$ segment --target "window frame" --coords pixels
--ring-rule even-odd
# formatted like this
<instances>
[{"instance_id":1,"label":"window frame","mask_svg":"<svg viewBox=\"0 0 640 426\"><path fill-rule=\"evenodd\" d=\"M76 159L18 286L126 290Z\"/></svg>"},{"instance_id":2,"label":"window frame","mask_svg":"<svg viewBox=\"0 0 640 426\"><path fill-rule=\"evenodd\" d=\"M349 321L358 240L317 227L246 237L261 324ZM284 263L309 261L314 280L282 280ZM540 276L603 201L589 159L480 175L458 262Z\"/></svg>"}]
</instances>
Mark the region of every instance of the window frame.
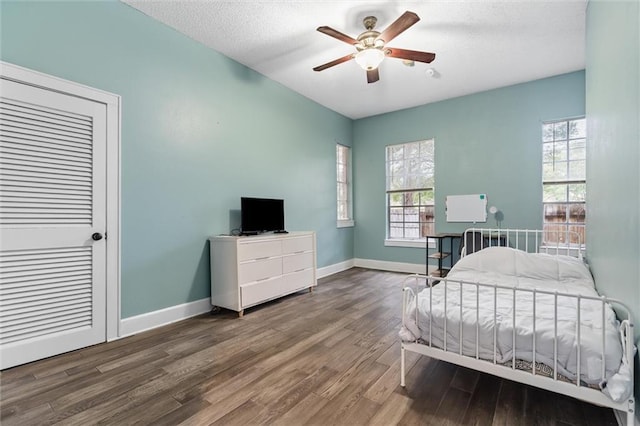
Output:
<instances>
[{"instance_id":1,"label":"window frame","mask_svg":"<svg viewBox=\"0 0 640 426\"><path fill-rule=\"evenodd\" d=\"M580 246L577 242L560 242L562 247L573 247L586 249L586 189L587 185L586 172L586 147L587 141L585 116L579 116L564 119L543 121L541 126L542 158L541 178L542 184L542 229L546 231L550 227L561 229L553 232L563 232L566 236L569 231L579 232L581 238ZM560 173L565 177L545 178L545 165L552 164L555 170L556 156L559 153L563 159L557 162L564 163L566 169ZM565 186L562 200L546 201L546 189L552 186ZM549 206L552 206L559 210L564 210L564 221L547 221ZM570 132L570 122L582 121L584 133L572 138ZM578 142L583 141L584 145L581 150L581 158L572 157L571 142ZM571 208L576 205L581 205L581 222L571 220ZM571 175L572 165L583 161L583 173L578 177ZM580 185L585 186L582 191L583 197L572 199L571 188ZM555 126L562 122L566 128L564 137L556 138ZM553 136L549 140L545 134L545 126L553 126ZM556 152L556 144L564 144L563 152ZM551 153L552 161L545 161L545 154ZM559 243L549 241L554 246ZM551 151L547 148L551 144ZM574 230L581 227L580 231Z\"/></svg>"},{"instance_id":2,"label":"window frame","mask_svg":"<svg viewBox=\"0 0 640 426\"><path fill-rule=\"evenodd\" d=\"M353 215L353 200L352 171L352 150L349 146L338 143L336 145L336 220L337 228L343 228L355 226ZM340 217L341 205L346 209L346 217ZM342 200L340 195L341 193L340 187L343 186L343 192L346 196L346 200ZM341 177L341 165L343 165L344 174ZM346 156L340 154L341 149ZM341 157L346 160L341 162Z\"/></svg>"},{"instance_id":3,"label":"window frame","mask_svg":"<svg viewBox=\"0 0 640 426\"><path fill-rule=\"evenodd\" d=\"M416 224L419 234L435 232L435 138L429 138L409 142L387 145L385 149L385 174L386 178L385 189L385 202L386 206L385 213L385 237L384 246L401 247L425 248L427 243L429 247L435 247L435 242L425 236L417 237L407 237L403 230L403 237L391 236L391 229L392 223L402 223L405 231L407 223ZM406 172L411 168L406 164L413 161L422 164L423 161L431 162L431 174L420 174L423 181L431 181L431 185L416 185L404 184L402 188L392 189L391 181L393 174L391 170L391 162L402 163L401 168L404 180L410 179L410 175ZM426 203L422 203L422 197L418 194L418 204L408 204L394 205L390 199L394 194L423 193L432 192L431 201ZM431 145L429 149L430 154L423 157L418 149L418 156L405 156L404 149L409 149L411 145L419 144L425 142ZM418 222L406 222L405 208L414 208L418 210ZM391 148L403 147L403 156L402 160L391 159L391 150ZM392 209L403 208L402 222L392 222ZM432 220L421 220L422 210L429 208L433 211ZM423 231L423 227L431 223L431 230ZM407 199L406 194L402 199Z\"/></svg>"}]
</instances>

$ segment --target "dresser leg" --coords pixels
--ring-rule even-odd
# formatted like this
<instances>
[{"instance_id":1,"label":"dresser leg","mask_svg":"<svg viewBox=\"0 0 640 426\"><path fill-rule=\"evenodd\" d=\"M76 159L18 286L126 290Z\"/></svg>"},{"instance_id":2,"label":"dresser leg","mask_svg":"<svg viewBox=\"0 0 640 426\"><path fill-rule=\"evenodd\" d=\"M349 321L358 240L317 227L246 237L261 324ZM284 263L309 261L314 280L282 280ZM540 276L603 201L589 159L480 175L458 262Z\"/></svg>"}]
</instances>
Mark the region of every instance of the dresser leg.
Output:
<instances>
[{"instance_id":1,"label":"dresser leg","mask_svg":"<svg viewBox=\"0 0 640 426\"><path fill-rule=\"evenodd\" d=\"M313 287L309 287L309 293L313 293Z\"/></svg>"},{"instance_id":2,"label":"dresser leg","mask_svg":"<svg viewBox=\"0 0 640 426\"><path fill-rule=\"evenodd\" d=\"M244 310L240 310L239 312L238 310L238 317L241 318L242 318L244 314Z\"/></svg>"}]
</instances>

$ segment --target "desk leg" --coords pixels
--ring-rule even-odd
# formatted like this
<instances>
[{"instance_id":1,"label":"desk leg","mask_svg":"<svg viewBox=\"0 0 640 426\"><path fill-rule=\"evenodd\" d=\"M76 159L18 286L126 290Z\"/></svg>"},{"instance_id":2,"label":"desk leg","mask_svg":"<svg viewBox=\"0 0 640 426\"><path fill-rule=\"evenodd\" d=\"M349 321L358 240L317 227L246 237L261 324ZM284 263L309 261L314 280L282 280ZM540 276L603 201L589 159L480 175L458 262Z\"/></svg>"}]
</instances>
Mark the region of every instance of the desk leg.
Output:
<instances>
[{"instance_id":1,"label":"desk leg","mask_svg":"<svg viewBox=\"0 0 640 426\"><path fill-rule=\"evenodd\" d=\"M443 262L442 254L444 251L443 242L443 238L440 238L438 244L438 249L441 254L440 258L438 260L438 268L440 272L440 277L442 277L444 276L443 265L442 266Z\"/></svg>"},{"instance_id":2,"label":"desk leg","mask_svg":"<svg viewBox=\"0 0 640 426\"><path fill-rule=\"evenodd\" d=\"M452 237L449 238L450 244L450 268L452 268L454 263L453 262L454 258L453 243L454 238Z\"/></svg>"}]
</instances>

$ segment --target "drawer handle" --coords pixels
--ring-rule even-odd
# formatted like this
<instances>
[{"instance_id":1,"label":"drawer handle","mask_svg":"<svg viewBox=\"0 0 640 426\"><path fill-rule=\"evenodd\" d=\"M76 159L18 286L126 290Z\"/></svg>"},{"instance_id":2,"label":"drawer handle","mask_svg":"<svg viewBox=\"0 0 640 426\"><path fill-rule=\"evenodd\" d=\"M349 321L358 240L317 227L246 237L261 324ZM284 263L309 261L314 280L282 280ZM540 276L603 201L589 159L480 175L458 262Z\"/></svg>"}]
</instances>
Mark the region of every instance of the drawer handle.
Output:
<instances>
[{"instance_id":1,"label":"drawer handle","mask_svg":"<svg viewBox=\"0 0 640 426\"><path fill-rule=\"evenodd\" d=\"M256 280L256 282L259 282L268 280L268 279L272 277L264 277L266 278L261 278Z\"/></svg>"},{"instance_id":2,"label":"drawer handle","mask_svg":"<svg viewBox=\"0 0 640 426\"><path fill-rule=\"evenodd\" d=\"M306 270L306 268L302 268L302 269L295 270L294 272L301 272Z\"/></svg>"},{"instance_id":3,"label":"drawer handle","mask_svg":"<svg viewBox=\"0 0 640 426\"><path fill-rule=\"evenodd\" d=\"M262 260L269 259L269 256L267 256L263 257L255 258L254 261L258 261Z\"/></svg>"}]
</instances>

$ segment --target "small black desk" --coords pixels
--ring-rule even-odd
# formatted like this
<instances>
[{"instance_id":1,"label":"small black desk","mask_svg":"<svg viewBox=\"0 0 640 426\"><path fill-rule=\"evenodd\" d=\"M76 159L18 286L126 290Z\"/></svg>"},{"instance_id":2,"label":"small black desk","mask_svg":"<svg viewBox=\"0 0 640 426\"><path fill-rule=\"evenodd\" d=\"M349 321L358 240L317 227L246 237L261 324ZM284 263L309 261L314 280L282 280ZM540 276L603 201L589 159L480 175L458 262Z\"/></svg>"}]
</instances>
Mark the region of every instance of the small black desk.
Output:
<instances>
[{"instance_id":1,"label":"small black desk","mask_svg":"<svg viewBox=\"0 0 640 426\"><path fill-rule=\"evenodd\" d=\"M431 235L427 235L427 257L426 261L427 271L429 266L429 259L436 259L438 263L438 269L429 275L437 277L445 277L454 264L453 253L453 241L456 239L461 239L461 234L453 233L439 233ZM437 251L429 255L428 242L430 238L436 240L437 246ZM445 240L449 241L448 247L449 251L448 252L444 251L445 247L443 245ZM450 257L449 266L443 265L443 259L447 258Z\"/></svg>"},{"instance_id":2,"label":"small black desk","mask_svg":"<svg viewBox=\"0 0 640 426\"><path fill-rule=\"evenodd\" d=\"M507 235L497 232L481 232L475 231L465 233L465 241L461 242L460 251L465 247L465 255L468 255L488 247L499 246L507 247L509 245L507 239Z\"/></svg>"}]
</instances>

